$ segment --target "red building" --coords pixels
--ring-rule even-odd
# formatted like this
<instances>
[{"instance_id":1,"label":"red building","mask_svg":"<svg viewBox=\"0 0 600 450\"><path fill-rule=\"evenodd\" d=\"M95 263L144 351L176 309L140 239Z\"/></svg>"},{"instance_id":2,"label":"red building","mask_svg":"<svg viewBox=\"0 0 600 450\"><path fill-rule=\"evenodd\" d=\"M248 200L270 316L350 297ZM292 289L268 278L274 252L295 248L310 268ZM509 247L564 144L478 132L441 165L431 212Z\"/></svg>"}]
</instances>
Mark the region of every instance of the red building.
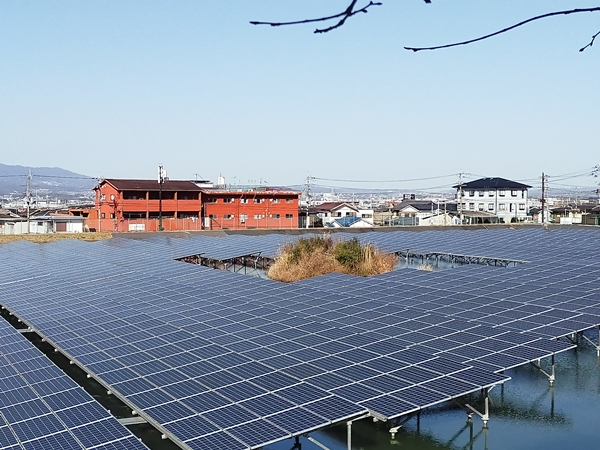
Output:
<instances>
[{"instance_id":1,"label":"red building","mask_svg":"<svg viewBox=\"0 0 600 450\"><path fill-rule=\"evenodd\" d=\"M159 216L162 216L162 226L164 230L171 231L211 229L281 228L298 228L298 202L299 192L263 187L259 188L234 190L206 187L206 181L199 185L195 182L187 181L165 180L161 185L155 180L104 179L94 188L96 192L95 206L96 214L90 216L87 225L100 231L157 231L159 227Z\"/></svg>"},{"instance_id":2,"label":"red building","mask_svg":"<svg viewBox=\"0 0 600 450\"><path fill-rule=\"evenodd\" d=\"M298 200L300 193L295 191L289 191L272 188L259 188L236 191L216 188L218 189L202 189L202 196L203 214L205 227L209 229L277 228L298 228Z\"/></svg>"}]
</instances>

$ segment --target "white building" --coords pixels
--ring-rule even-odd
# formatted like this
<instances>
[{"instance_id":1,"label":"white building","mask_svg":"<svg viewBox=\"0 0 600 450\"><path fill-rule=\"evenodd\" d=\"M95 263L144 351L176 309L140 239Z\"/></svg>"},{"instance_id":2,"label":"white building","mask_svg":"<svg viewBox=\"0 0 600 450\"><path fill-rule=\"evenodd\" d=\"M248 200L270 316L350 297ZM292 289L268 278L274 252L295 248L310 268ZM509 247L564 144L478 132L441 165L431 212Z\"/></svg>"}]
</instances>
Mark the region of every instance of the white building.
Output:
<instances>
[{"instance_id":1,"label":"white building","mask_svg":"<svg viewBox=\"0 0 600 450\"><path fill-rule=\"evenodd\" d=\"M458 202L462 203L460 210L466 213L475 211L484 212L495 215L501 221L508 223L516 221L521 221L527 218L528 212L528 190L531 186L502 178L483 178L458 185L453 186L457 191L457 196Z\"/></svg>"},{"instance_id":2,"label":"white building","mask_svg":"<svg viewBox=\"0 0 600 450\"><path fill-rule=\"evenodd\" d=\"M347 217L352 217L361 219L362 226L373 226L373 209L364 209L351 203L343 202L326 202L314 207L317 216L322 222L324 226L328 226L337 220Z\"/></svg>"}]
</instances>

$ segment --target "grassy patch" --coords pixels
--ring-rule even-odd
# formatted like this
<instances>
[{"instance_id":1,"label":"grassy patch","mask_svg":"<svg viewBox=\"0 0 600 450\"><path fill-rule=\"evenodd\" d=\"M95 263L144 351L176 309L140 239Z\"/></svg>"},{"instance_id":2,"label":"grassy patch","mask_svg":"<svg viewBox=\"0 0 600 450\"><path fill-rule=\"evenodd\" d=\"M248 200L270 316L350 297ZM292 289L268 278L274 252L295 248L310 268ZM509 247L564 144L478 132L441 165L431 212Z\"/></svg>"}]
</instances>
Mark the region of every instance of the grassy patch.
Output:
<instances>
[{"instance_id":1,"label":"grassy patch","mask_svg":"<svg viewBox=\"0 0 600 450\"><path fill-rule=\"evenodd\" d=\"M359 276L369 276L392 271L398 259L395 255L382 253L374 246L370 244L363 245L355 238L345 241L335 241L329 236L318 236L305 239L300 239L294 244L286 244L272 266L268 269L267 276L271 279L284 282L291 282L335 272Z\"/></svg>"},{"instance_id":2,"label":"grassy patch","mask_svg":"<svg viewBox=\"0 0 600 450\"><path fill-rule=\"evenodd\" d=\"M97 241L111 238L113 233L103 232L96 232L94 233L68 233L46 234L18 234L4 235L0 234L0 244L8 243L23 240L36 243L47 243L65 239L75 239L85 241Z\"/></svg>"}]
</instances>

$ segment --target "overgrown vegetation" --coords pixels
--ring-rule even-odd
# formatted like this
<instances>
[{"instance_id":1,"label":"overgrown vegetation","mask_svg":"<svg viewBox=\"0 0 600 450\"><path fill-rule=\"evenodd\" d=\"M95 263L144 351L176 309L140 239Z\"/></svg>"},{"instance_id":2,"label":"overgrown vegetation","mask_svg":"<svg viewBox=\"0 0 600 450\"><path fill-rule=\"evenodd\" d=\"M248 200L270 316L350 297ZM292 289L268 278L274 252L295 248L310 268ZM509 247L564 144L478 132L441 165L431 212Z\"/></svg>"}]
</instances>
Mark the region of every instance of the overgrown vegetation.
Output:
<instances>
[{"instance_id":1,"label":"overgrown vegetation","mask_svg":"<svg viewBox=\"0 0 600 450\"><path fill-rule=\"evenodd\" d=\"M15 242L21 240L37 243L47 243L65 239L74 239L86 241L95 241L109 239L112 237L112 233L106 232L96 232L94 233L67 233L45 234L14 234L6 235L0 234L0 244Z\"/></svg>"},{"instance_id":2,"label":"overgrown vegetation","mask_svg":"<svg viewBox=\"0 0 600 450\"><path fill-rule=\"evenodd\" d=\"M395 255L382 253L374 246L370 244L364 245L356 238L345 241L335 241L331 236L316 236L308 238L301 238L294 244L286 244L272 266L267 270L267 276L271 279L284 282L291 282L335 272L359 276L369 276L392 271L398 259Z\"/></svg>"}]
</instances>

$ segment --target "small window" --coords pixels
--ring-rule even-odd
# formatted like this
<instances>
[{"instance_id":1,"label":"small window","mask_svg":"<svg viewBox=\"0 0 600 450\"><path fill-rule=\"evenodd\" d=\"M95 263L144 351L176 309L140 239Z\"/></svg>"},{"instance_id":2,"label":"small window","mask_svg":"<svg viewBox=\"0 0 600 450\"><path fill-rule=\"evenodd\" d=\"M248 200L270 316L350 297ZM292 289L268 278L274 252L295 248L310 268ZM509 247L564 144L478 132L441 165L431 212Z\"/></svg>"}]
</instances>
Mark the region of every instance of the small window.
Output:
<instances>
[{"instance_id":1,"label":"small window","mask_svg":"<svg viewBox=\"0 0 600 450\"><path fill-rule=\"evenodd\" d=\"M103 213L105 212L101 213L101 218L104 219L105 219L105 213Z\"/></svg>"},{"instance_id":2,"label":"small window","mask_svg":"<svg viewBox=\"0 0 600 450\"><path fill-rule=\"evenodd\" d=\"M115 200L115 195L113 194L110 195L110 200L113 201Z\"/></svg>"},{"instance_id":3,"label":"small window","mask_svg":"<svg viewBox=\"0 0 600 450\"><path fill-rule=\"evenodd\" d=\"M294 215L292 214L286 214L286 219L293 219Z\"/></svg>"},{"instance_id":4,"label":"small window","mask_svg":"<svg viewBox=\"0 0 600 450\"><path fill-rule=\"evenodd\" d=\"M243 222L248 219L248 215L246 214L240 214L240 221Z\"/></svg>"},{"instance_id":5,"label":"small window","mask_svg":"<svg viewBox=\"0 0 600 450\"><path fill-rule=\"evenodd\" d=\"M244 197L243 196L240 200L240 203L245 204L249 203L248 202L248 199Z\"/></svg>"},{"instance_id":6,"label":"small window","mask_svg":"<svg viewBox=\"0 0 600 450\"><path fill-rule=\"evenodd\" d=\"M101 201L105 201L106 200L106 196L107 195L103 194L101 196Z\"/></svg>"},{"instance_id":7,"label":"small window","mask_svg":"<svg viewBox=\"0 0 600 450\"><path fill-rule=\"evenodd\" d=\"M290 204L294 203L294 199L286 199L286 203L289 204Z\"/></svg>"},{"instance_id":8,"label":"small window","mask_svg":"<svg viewBox=\"0 0 600 450\"><path fill-rule=\"evenodd\" d=\"M271 217L273 219L278 219L280 218L280 214L272 214Z\"/></svg>"},{"instance_id":9,"label":"small window","mask_svg":"<svg viewBox=\"0 0 600 450\"><path fill-rule=\"evenodd\" d=\"M254 214L254 219L259 220L259 219L263 219L264 217L264 215L262 214Z\"/></svg>"},{"instance_id":10,"label":"small window","mask_svg":"<svg viewBox=\"0 0 600 450\"><path fill-rule=\"evenodd\" d=\"M470 190L472 191L469 191L469 196L472 197L475 195L475 191L474 190Z\"/></svg>"},{"instance_id":11,"label":"small window","mask_svg":"<svg viewBox=\"0 0 600 450\"><path fill-rule=\"evenodd\" d=\"M500 190L499 192L498 190L498 195L502 197L506 196L505 195L505 191L504 190Z\"/></svg>"},{"instance_id":12,"label":"small window","mask_svg":"<svg viewBox=\"0 0 600 450\"><path fill-rule=\"evenodd\" d=\"M506 209L506 204L502 203L498 205L499 207L499 211L505 211Z\"/></svg>"},{"instance_id":13,"label":"small window","mask_svg":"<svg viewBox=\"0 0 600 450\"><path fill-rule=\"evenodd\" d=\"M227 204L232 203L233 203L233 198L224 198L223 202Z\"/></svg>"},{"instance_id":14,"label":"small window","mask_svg":"<svg viewBox=\"0 0 600 450\"><path fill-rule=\"evenodd\" d=\"M371 214L362 214L361 217L364 218L371 218L374 216Z\"/></svg>"},{"instance_id":15,"label":"small window","mask_svg":"<svg viewBox=\"0 0 600 450\"><path fill-rule=\"evenodd\" d=\"M217 203L217 198L210 197L208 198L207 199L207 203L211 203L212 204Z\"/></svg>"},{"instance_id":16,"label":"small window","mask_svg":"<svg viewBox=\"0 0 600 450\"><path fill-rule=\"evenodd\" d=\"M492 203L488 203L488 211L493 211L494 209L494 204Z\"/></svg>"},{"instance_id":17,"label":"small window","mask_svg":"<svg viewBox=\"0 0 600 450\"><path fill-rule=\"evenodd\" d=\"M479 191L478 193L479 197L483 197L485 195L485 191Z\"/></svg>"},{"instance_id":18,"label":"small window","mask_svg":"<svg viewBox=\"0 0 600 450\"><path fill-rule=\"evenodd\" d=\"M475 203L471 202L473 203L469 203L469 209L471 210L475 210Z\"/></svg>"},{"instance_id":19,"label":"small window","mask_svg":"<svg viewBox=\"0 0 600 450\"><path fill-rule=\"evenodd\" d=\"M111 213L110 216L111 219L114 219L115 218L115 214L113 213Z\"/></svg>"},{"instance_id":20,"label":"small window","mask_svg":"<svg viewBox=\"0 0 600 450\"><path fill-rule=\"evenodd\" d=\"M511 196L516 197L517 195L517 191L515 190L511 190Z\"/></svg>"},{"instance_id":21,"label":"small window","mask_svg":"<svg viewBox=\"0 0 600 450\"><path fill-rule=\"evenodd\" d=\"M261 198L256 198L256 196L253 200L253 203L258 204L262 203L263 199Z\"/></svg>"},{"instance_id":22,"label":"small window","mask_svg":"<svg viewBox=\"0 0 600 450\"><path fill-rule=\"evenodd\" d=\"M495 191L491 190L488 192L488 196L490 197L494 197L494 192Z\"/></svg>"},{"instance_id":23,"label":"small window","mask_svg":"<svg viewBox=\"0 0 600 450\"><path fill-rule=\"evenodd\" d=\"M209 217L211 219L217 219L218 217L218 215L216 214L210 214Z\"/></svg>"},{"instance_id":24,"label":"small window","mask_svg":"<svg viewBox=\"0 0 600 450\"><path fill-rule=\"evenodd\" d=\"M483 211L484 209L484 205L483 203L479 203L478 205L478 209L479 211Z\"/></svg>"},{"instance_id":25,"label":"small window","mask_svg":"<svg viewBox=\"0 0 600 450\"><path fill-rule=\"evenodd\" d=\"M342 217L342 212L337 212L336 216L337 214L337 217Z\"/></svg>"},{"instance_id":26,"label":"small window","mask_svg":"<svg viewBox=\"0 0 600 450\"><path fill-rule=\"evenodd\" d=\"M225 214L224 217L224 219L229 220L234 219L234 215L232 214Z\"/></svg>"},{"instance_id":27,"label":"small window","mask_svg":"<svg viewBox=\"0 0 600 450\"><path fill-rule=\"evenodd\" d=\"M272 200L271 198L271 203L278 204L280 203L280 199L278 198L273 198Z\"/></svg>"},{"instance_id":28,"label":"small window","mask_svg":"<svg viewBox=\"0 0 600 450\"><path fill-rule=\"evenodd\" d=\"M524 211L526 207L525 203L520 203L519 205L519 209L520 211Z\"/></svg>"}]
</instances>

